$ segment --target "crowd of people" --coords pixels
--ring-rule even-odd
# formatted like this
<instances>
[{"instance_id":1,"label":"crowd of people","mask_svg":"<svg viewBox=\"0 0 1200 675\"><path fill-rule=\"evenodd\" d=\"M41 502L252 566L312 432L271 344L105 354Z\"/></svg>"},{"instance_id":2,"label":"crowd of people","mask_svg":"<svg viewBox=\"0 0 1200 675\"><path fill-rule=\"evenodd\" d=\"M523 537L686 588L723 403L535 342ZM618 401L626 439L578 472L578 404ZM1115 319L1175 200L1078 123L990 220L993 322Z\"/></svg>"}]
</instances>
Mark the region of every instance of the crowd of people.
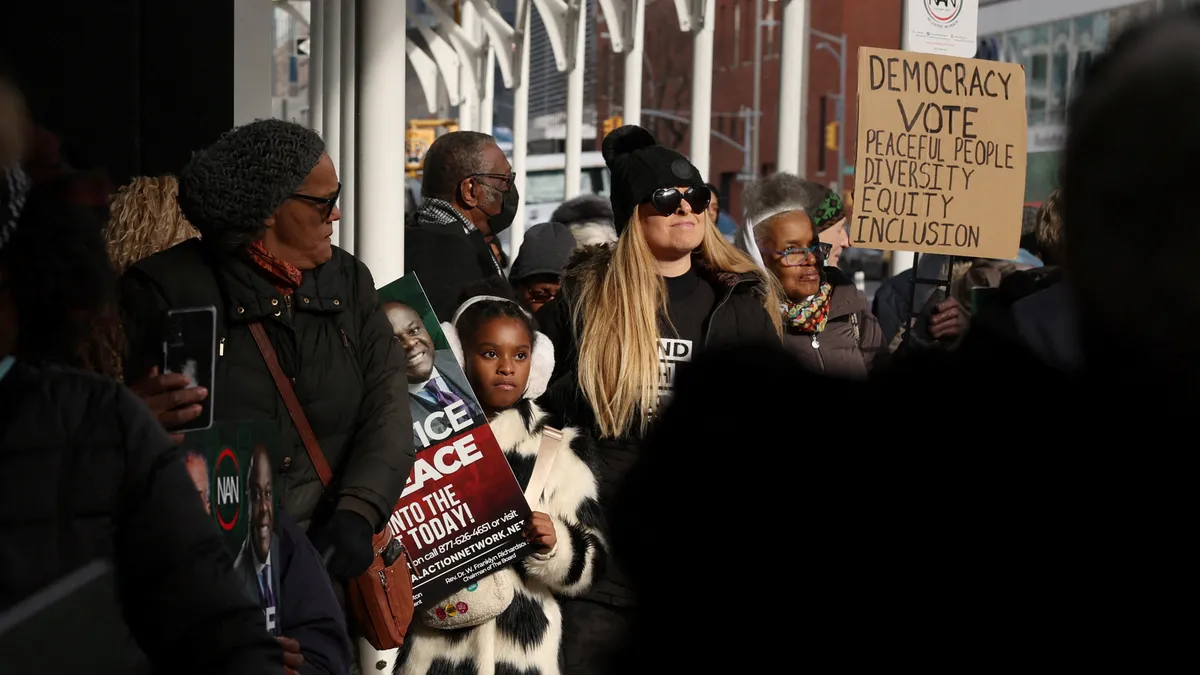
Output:
<instances>
[{"instance_id":1,"label":"crowd of people","mask_svg":"<svg viewBox=\"0 0 1200 675\"><path fill-rule=\"evenodd\" d=\"M1006 261L930 255L882 285L871 303L838 266L852 210L834 190L784 172L745 185L737 231L721 231L715 191L691 162L637 125L614 129L601 144L612 178L611 197L579 196L530 229L512 262L497 242L521 206L510 162L490 135L458 131L437 138L424 158L423 202L405 223L405 270L417 274L451 347L439 352L412 307L380 301L370 269L331 241L342 183L319 134L291 121L261 120L230 130L170 176L140 177L119 188L60 159L54 137L26 115L16 83L0 79L0 482L0 613L98 559L111 560L128 643L116 646L125 672L461 675L530 675L773 670L793 664L1059 663L1166 668L1185 641L1188 480L1178 443L1200 391L1200 353L1193 338L1200 292L1190 273L1199 250L1188 182L1200 142L1200 12L1191 10L1129 29L1091 68L1071 111L1061 188L1023 219L1020 256ZM453 355L469 387L524 490L548 433L564 442L524 534L534 553L494 574L512 598L481 624L446 631L414 618L400 648L382 652L365 643L346 585L367 571L421 446L411 426L420 391ZM255 449L251 477L264 487L273 467L279 508L256 502L255 514L280 536L250 546L235 565L179 446L184 428L204 412L209 391L160 368L168 309L216 307L215 419L269 422L280 439L278 457ZM290 590L269 631L251 590L269 593L268 576ZM72 636L44 635L48 664ZM289 378L298 413L272 374L277 367Z\"/></svg>"}]
</instances>

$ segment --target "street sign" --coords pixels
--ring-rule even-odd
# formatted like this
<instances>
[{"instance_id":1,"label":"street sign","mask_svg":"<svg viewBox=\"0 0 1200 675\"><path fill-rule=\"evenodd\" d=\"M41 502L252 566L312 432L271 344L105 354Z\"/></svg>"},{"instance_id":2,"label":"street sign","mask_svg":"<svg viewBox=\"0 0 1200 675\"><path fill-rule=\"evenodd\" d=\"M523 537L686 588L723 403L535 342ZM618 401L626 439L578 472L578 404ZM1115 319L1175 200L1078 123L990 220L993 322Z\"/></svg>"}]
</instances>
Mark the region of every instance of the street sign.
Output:
<instances>
[{"instance_id":1,"label":"street sign","mask_svg":"<svg viewBox=\"0 0 1200 675\"><path fill-rule=\"evenodd\" d=\"M973 58L977 51L979 0L906 0L906 19L907 43L905 48L910 51L966 58Z\"/></svg>"},{"instance_id":2,"label":"street sign","mask_svg":"<svg viewBox=\"0 0 1200 675\"><path fill-rule=\"evenodd\" d=\"M303 55L307 56L310 55L311 47L310 37L305 37L295 39L295 53L299 55Z\"/></svg>"}]
</instances>

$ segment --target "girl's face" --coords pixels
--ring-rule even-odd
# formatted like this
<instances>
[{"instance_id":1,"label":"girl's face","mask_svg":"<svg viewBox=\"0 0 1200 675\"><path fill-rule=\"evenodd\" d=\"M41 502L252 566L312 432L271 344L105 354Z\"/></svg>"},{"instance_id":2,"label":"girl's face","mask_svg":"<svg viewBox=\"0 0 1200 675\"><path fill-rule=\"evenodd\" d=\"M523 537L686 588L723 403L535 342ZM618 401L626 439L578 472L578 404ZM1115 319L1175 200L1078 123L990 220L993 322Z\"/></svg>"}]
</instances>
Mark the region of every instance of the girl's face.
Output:
<instances>
[{"instance_id":1,"label":"girl's face","mask_svg":"<svg viewBox=\"0 0 1200 675\"><path fill-rule=\"evenodd\" d=\"M497 317L484 322L470 339L470 344L464 345L468 379L485 412L494 412L514 406L522 397L526 389L530 368L532 352L532 338L525 323L515 318L507 317Z\"/></svg>"}]
</instances>

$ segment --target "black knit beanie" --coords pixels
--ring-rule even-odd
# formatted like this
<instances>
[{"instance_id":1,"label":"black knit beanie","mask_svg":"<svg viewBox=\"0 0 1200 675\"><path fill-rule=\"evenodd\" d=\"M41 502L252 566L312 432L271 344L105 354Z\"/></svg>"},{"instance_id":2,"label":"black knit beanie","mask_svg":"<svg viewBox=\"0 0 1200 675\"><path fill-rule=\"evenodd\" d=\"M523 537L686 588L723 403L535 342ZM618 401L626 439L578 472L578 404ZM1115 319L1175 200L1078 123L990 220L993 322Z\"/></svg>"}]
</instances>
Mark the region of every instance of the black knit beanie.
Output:
<instances>
[{"instance_id":1,"label":"black knit beanie","mask_svg":"<svg viewBox=\"0 0 1200 675\"><path fill-rule=\"evenodd\" d=\"M605 137L602 146L602 154L612 174L611 200L614 214L614 225L619 235L627 226L637 206L649 202L654 192L659 189L679 186L704 187L704 181L699 172L686 157L675 151L660 145L649 131L637 125L626 125L614 130Z\"/></svg>"},{"instance_id":2,"label":"black knit beanie","mask_svg":"<svg viewBox=\"0 0 1200 675\"><path fill-rule=\"evenodd\" d=\"M275 119L255 121L227 132L212 146L195 154L179 175L179 204L186 218L199 230L203 239L225 250L236 250L251 242L261 232L264 223L286 199L293 195L318 162L325 150L325 145L317 133L299 124Z\"/></svg>"}]
</instances>

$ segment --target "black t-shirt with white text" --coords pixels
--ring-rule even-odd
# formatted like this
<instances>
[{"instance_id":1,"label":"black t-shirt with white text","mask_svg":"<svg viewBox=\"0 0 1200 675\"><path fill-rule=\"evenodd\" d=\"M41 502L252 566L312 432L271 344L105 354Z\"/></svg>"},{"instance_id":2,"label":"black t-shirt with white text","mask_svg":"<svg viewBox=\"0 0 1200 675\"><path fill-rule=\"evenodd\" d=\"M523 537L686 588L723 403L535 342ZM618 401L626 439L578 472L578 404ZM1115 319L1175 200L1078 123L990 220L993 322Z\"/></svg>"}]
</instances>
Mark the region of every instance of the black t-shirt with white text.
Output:
<instances>
[{"instance_id":1,"label":"black t-shirt with white text","mask_svg":"<svg viewBox=\"0 0 1200 675\"><path fill-rule=\"evenodd\" d=\"M712 286L698 275L692 267L685 274L675 277L664 277L668 296L667 315L670 321L661 321L660 330L659 361L660 365L659 398L660 405L666 402L673 390L677 364L691 361L695 353L704 347L705 330L716 300L716 294Z\"/></svg>"}]
</instances>

